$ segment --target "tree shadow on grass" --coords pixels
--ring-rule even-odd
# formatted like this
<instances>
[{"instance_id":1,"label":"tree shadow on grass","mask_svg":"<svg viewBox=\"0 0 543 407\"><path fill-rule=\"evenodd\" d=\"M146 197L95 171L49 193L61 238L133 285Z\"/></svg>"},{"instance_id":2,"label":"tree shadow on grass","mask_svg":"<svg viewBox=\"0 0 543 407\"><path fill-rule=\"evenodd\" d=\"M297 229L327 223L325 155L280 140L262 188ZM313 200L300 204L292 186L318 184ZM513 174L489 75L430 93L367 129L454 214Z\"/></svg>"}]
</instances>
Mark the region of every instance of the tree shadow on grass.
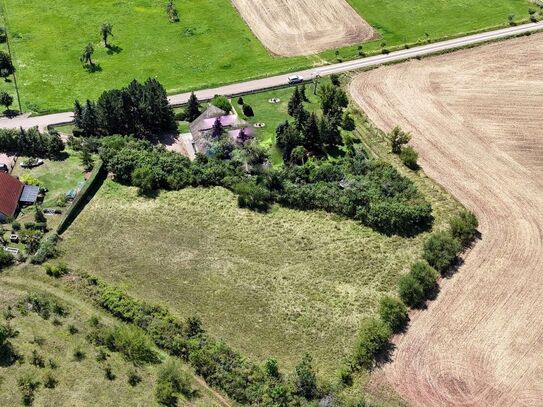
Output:
<instances>
[{"instance_id":1,"label":"tree shadow on grass","mask_svg":"<svg viewBox=\"0 0 543 407\"><path fill-rule=\"evenodd\" d=\"M8 367L14 364L20 357L15 350L13 346L10 342L5 342L0 348L0 367Z\"/></svg>"},{"instance_id":2,"label":"tree shadow on grass","mask_svg":"<svg viewBox=\"0 0 543 407\"><path fill-rule=\"evenodd\" d=\"M3 111L3 115L8 118L11 119L19 115L20 113L19 111L11 109L7 109Z\"/></svg>"},{"instance_id":3,"label":"tree shadow on grass","mask_svg":"<svg viewBox=\"0 0 543 407\"><path fill-rule=\"evenodd\" d=\"M89 73L101 72L102 70L102 68L100 64L94 63L96 64L89 65L85 65L84 69Z\"/></svg>"},{"instance_id":4,"label":"tree shadow on grass","mask_svg":"<svg viewBox=\"0 0 543 407\"><path fill-rule=\"evenodd\" d=\"M120 46L114 45L109 44L107 47L107 51L106 51L108 55L112 55L121 53L124 50Z\"/></svg>"}]
</instances>

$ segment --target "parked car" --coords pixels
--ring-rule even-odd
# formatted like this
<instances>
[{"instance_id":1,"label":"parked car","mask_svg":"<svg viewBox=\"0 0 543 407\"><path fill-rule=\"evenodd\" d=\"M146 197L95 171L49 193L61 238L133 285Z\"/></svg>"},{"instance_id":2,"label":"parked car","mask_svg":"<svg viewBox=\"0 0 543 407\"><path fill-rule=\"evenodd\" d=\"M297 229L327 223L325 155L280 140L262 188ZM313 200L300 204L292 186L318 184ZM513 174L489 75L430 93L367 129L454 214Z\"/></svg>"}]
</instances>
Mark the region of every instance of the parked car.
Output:
<instances>
[{"instance_id":1,"label":"parked car","mask_svg":"<svg viewBox=\"0 0 543 407\"><path fill-rule=\"evenodd\" d=\"M298 75L288 76L288 82L289 84L293 84L302 83L304 79L303 78L302 76Z\"/></svg>"},{"instance_id":2,"label":"parked car","mask_svg":"<svg viewBox=\"0 0 543 407\"><path fill-rule=\"evenodd\" d=\"M30 158L29 159L22 162L21 165L22 168L33 168L41 165L45 162L42 159Z\"/></svg>"}]
</instances>

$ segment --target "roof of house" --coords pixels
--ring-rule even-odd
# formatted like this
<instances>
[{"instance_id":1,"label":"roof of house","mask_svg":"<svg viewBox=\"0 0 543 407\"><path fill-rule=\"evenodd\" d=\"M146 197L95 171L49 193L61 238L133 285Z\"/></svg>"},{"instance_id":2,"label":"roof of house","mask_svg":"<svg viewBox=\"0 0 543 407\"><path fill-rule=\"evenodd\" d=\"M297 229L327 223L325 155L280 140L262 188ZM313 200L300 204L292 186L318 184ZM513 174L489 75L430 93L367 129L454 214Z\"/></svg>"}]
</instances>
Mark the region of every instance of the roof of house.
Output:
<instances>
[{"instance_id":1,"label":"roof of house","mask_svg":"<svg viewBox=\"0 0 543 407\"><path fill-rule=\"evenodd\" d=\"M205 120L220 117L226 115L225 111L211 104L204 112L189 125L190 130L193 135L197 134L201 130L203 129L204 123Z\"/></svg>"},{"instance_id":2,"label":"roof of house","mask_svg":"<svg viewBox=\"0 0 543 407\"><path fill-rule=\"evenodd\" d=\"M25 185L17 179L6 173L0 171L0 213L1 213L7 216L14 216L18 206L20 196Z\"/></svg>"},{"instance_id":3,"label":"roof of house","mask_svg":"<svg viewBox=\"0 0 543 407\"><path fill-rule=\"evenodd\" d=\"M26 203L24 204L34 203L36 202L40 191L40 189L38 186L24 185L24 187L21 195L19 201Z\"/></svg>"}]
</instances>

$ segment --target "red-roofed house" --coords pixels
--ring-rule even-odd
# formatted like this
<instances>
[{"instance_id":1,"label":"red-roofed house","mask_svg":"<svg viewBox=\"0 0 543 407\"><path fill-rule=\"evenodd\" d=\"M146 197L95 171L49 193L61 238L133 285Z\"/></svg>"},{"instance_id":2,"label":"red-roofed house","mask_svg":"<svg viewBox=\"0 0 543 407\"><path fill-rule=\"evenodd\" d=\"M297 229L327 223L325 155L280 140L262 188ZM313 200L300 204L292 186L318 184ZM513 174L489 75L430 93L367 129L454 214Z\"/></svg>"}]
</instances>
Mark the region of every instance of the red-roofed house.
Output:
<instances>
[{"instance_id":1,"label":"red-roofed house","mask_svg":"<svg viewBox=\"0 0 543 407\"><path fill-rule=\"evenodd\" d=\"M25 185L19 181L19 180L4 172L0 172L0 221L4 220L8 217L13 217L16 213L19 206L19 201Z\"/></svg>"}]
</instances>

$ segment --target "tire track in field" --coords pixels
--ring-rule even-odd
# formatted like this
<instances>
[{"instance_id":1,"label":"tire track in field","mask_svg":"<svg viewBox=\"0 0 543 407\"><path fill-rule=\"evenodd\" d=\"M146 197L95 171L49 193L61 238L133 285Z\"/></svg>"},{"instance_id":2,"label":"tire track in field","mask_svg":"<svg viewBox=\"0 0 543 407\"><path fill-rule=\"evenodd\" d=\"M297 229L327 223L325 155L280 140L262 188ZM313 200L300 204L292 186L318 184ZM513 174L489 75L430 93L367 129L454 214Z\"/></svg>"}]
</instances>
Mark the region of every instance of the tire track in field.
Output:
<instances>
[{"instance_id":1,"label":"tire track in field","mask_svg":"<svg viewBox=\"0 0 543 407\"><path fill-rule=\"evenodd\" d=\"M444 282L438 299L430 304L428 310L415 313L407 334L395 338L396 349L392 363L384 367L384 375L400 395L415 406L541 406L543 402L543 238L543 78L543 35L534 35L421 61L416 61L362 73L351 84L352 95L377 126L386 131L398 124L413 133L412 143L420 154L420 161L427 174L440 183L478 216L483 239L466 255L464 264L453 278Z\"/></svg>"}]
</instances>

